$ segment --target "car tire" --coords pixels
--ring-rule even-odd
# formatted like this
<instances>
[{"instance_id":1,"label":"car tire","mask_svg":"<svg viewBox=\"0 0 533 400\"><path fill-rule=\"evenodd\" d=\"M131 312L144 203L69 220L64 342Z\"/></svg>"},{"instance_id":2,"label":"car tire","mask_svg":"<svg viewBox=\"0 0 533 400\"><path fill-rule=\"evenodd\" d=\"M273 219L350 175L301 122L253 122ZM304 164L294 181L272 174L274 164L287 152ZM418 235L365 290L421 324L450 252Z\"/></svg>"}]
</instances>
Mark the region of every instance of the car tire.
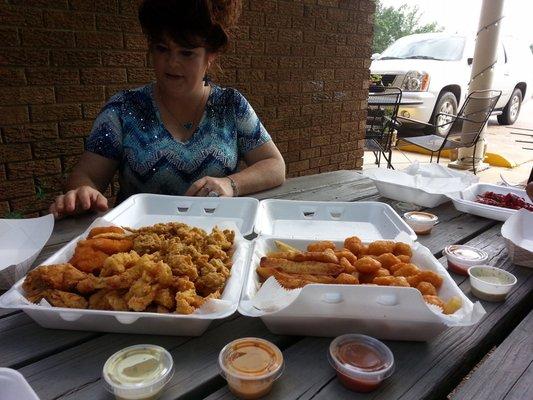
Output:
<instances>
[{"instance_id":1,"label":"car tire","mask_svg":"<svg viewBox=\"0 0 533 400\"><path fill-rule=\"evenodd\" d=\"M444 112L448 114L456 115L458 107L457 100L454 94L451 92L444 91L446 92L441 92L437 100L431 119L430 123L437 125L441 125L451 120L451 118L447 118L443 116L437 117L437 114ZM437 128L437 131L433 130L429 133L443 135L443 136L447 134L453 124L451 123L442 128Z\"/></svg>"},{"instance_id":2,"label":"car tire","mask_svg":"<svg viewBox=\"0 0 533 400\"><path fill-rule=\"evenodd\" d=\"M504 108L501 114L497 116L498 123L501 125L513 125L518 117L520 111L522 100L522 93L519 88L515 88L508 102Z\"/></svg>"}]
</instances>

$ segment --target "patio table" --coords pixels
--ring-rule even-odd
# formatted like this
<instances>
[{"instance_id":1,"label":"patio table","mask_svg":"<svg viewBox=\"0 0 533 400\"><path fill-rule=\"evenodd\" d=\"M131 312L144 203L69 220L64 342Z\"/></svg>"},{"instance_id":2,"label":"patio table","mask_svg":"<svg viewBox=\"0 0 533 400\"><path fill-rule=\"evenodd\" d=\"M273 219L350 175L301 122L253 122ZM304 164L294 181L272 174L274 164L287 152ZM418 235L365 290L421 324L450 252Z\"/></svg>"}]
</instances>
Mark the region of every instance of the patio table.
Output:
<instances>
[{"instance_id":1,"label":"patio table","mask_svg":"<svg viewBox=\"0 0 533 400\"><path fill-rule=\"evenodd\" d=\"M439 216L439 222L428 236L420 236L419 240L446 266L442 253L445 246L452 243L465 243L482 248L490 254L490 264L511 271L519 281L504 303L482 302L487 313L477 326L449 329L430 342L410 342L386 341L395 356L396 372L377 390L368 394L360 394L346 390L337 380L325 357L331 338L283 336L270 333L259 318L243 317L236 313L232 317L212 323L209 329L199 338L57 330L43 329L21 311L0 309L0 366L11 367L19 370L42 399L113 399L103 388L101 377L102 366L108 357L117 350L133 344L148 343L161 345L171 351L177 371L161 399L229 399L233 398L218 370L217 357L221 348L231 340L247 336L258 336L274 342L282 349L286 365L284 373L274 386L269 399L444 399L486 355L509 336L530 310L533 290L533 270L514 265L509 261L500 232L501 223L456 211L450 202L430 210ZM400 213L420 208L412 205L381 198L372 182L355 171L338 171L290 179L281 187L255 195L260 199L268 198L331 201L385 201ZM57 222L53 235L37 261L37 264L85 229L97 215L82 216ZM509 379L519 380L521 373L514 373L502 387L494 386L491 398L505 398L505 391L514 384ZM461 289L474 301L467 277L451 274ZM520 364L525 370L533 359L533 352L529 351ZM532 398L532 386L522 383L524 398Z\"/></svg>"}]
</instances>

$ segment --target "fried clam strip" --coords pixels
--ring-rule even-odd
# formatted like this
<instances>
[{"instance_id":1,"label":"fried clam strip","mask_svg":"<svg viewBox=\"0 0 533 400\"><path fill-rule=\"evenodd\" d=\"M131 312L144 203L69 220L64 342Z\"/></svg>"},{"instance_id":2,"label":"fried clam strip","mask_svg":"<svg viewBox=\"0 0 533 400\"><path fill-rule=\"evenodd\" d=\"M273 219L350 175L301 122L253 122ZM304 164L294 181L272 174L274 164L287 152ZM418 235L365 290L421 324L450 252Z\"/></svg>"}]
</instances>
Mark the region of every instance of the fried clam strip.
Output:
<instances>
[{"instance_id":1,"label":"fried clam strip","mask_svg":"<svg viewBox=\"0 0 533 400\"><path fill-rule=\"evenodd\" d=\"M318 261L302 261L300 262L279 258L262 257L260 263L261 267L277 269L285 273L298 274L326 275L330 276L334 276L343 272L343 268L340 264L320 262Z\"/></svg>"}]
</instances>

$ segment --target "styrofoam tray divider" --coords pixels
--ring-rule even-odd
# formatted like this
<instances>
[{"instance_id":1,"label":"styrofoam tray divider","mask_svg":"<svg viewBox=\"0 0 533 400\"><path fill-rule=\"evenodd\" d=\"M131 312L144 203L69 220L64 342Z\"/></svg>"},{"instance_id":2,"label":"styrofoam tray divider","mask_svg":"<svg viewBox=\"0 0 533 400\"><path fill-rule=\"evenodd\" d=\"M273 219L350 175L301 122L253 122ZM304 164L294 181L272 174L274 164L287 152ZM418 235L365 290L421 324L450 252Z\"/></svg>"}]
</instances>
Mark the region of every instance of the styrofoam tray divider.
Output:
<instances>
[{"instance_id":1,"label":"styrofoam tray divider","mask_svg":"<svg viewBox=\"0 0 533 400\"><path fill-rule=\"evenodd\" d=\"M11 289L0 297L0 307L21 309L43 327L58 329L128 333L172 335L177 336L199 336L207 329L212 320L224 318L233 314L237 309L250 255L251 243L242 236L235 219L222 217L187 215L175 219L174 215L165 215L161 213L168 209L159 210L153 207L159 203L160 198L173 196L138 195L146 198L141 201L128 202L125 206L120 206L96 221L83 233L69 242L53 255L43 262L43 265L55 264L67 262L72 256L78 241L86 237L91 228L98 226L123 225L133 228L150 225L160 222L178 221L208 230L215 225L222 229L235 229L235 251L233 255L233 266L221 298L216 300L211 299L195 313L189 315L171 314L161 314L149 312L135 312L64 308L39 305L31 303L24 298L22 286L24 278L20 279ZM242 226L254 226L251 222L245 219L255 217L255 212L251 209L242 214ZM201 207L211 203L216 208L223 203L199 201ZM190 205L188 209L197 210L201 209ZM150 202L150 197L158 199L155 203ZM177 204L185 204L173 202L172 209Z\"/></svg>"},{"instance_id":2,"label":"styrofoam tray divider","mask_svg":"<svg viewBox=\"0 0 533 400\"><path fill-rule=\"evenodd\" d=\"M459 296L463 303L461 310L451 316L446 316L425 303L419 291L413 288L390 287L367 285L308 285L301 289L293 301L285 307L275 311L266 311L255 307L253 300L261 285L259 278L255 270L259 264L261 257L276 249L275 240L282 240L290 245L303 250L313 240L289 239L278 237L260 237L255 239L250 257L250 264L240 301L238 311L243 315L261 318L272 333L311 336L335 336L347 333L364 333L382 339L424 341L430 340L451 326L462 326L476 324L485 312L479 303L474 305L463 293L445 269L435 258L428 249L417 243L411 243L414 250L412 261L422 269L432 270L443 276L444 282L439 292L439 296L446 300L453 296ZM338 247L342 247L343 241L333 241Z\"/></svg>"},{"instance_id":3,"label":"styrofoam tray divider","mask_svg":"<svg viewBox=\"0 0 533 400\"><path fill-rule=\"evenodd\" d=\"M230 221L234 223L242 235L246 236L252 233L259 203L257 199L246 197L231 198L223 197L201 197L175 196L152 194L138 194L130 197L103 216L103 218L118 225L124 225L131 224L133 219L138 226L144 226L160 222L169 222L174 221L187 223L205 229L210 229L217 224Z\"/></svg>"},{"instance_id":4,"label":"styrofoam tray divider","mask_svg":"<svg viewBox=\"0 0 533 400\"><path fill-rule=\"evenodd\" d=\"M531 203L525 191L520 189L504 186L482 183L478 183L471 186L458 194L449 196L457 210L463 212L483 217L500 221L505 221L510 217L515 214L518 210L509 209L485 204L478 203L476 202L477 196L489 191L496 193L506 195L504 194L512 193L520 197L524 198L526 202Z\"/></svg>"},{"instance_id":5,"label":"styrofoam tray divider","mask_svg":"<svg viewBox=\"0 0 533 400\"><path fill-rule=\"evenodd\" d=\"M355 235L366 241L372 241L382 239L393 239L401 232L405 232L412 240L416 240L416 234L388 204L377 202L330 202L298 201L269 199L260 202L255 227L256 232L260 235L265 237L274 236L282 238L305 238L317 240L326 240L342 239Z\"/></svg>"}]
</instances>

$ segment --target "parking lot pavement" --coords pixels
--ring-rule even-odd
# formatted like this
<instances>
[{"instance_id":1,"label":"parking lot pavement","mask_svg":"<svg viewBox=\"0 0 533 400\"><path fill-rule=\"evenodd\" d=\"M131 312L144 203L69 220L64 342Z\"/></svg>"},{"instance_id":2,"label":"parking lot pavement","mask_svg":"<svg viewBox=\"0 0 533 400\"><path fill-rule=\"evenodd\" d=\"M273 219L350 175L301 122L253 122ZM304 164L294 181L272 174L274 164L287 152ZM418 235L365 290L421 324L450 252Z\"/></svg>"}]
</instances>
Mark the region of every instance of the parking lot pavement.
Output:
<instances>
[{"instance_id":1,"label":"parking lot pavement","mask_svg":"<svg viewBox=\"0 0 533 400\"><path fill-rule=\"evenodd\" d=\"M494 166L478 173L481 182L496 183L501 182L500 173L504 176L507 181L518 183L522 182L528 178L533 165L533 150L526 150L521 147L533 147L533 144L527 144L516 142L516 140L526 140L533 141L533 138L512 134L513 132L533 134L533 98L523 105L518 119L513 126L500 126L497 121L496 117L491 117L487 127L487 132L485 136L487 141L487 153L498 154L517 166L509 168ZM412 162L417 161L423 163L428 163L431 158L427 155L405 151L393 150L392 164L397 169L402 169L408 166ZM363 169L378 168L374 163L374 155L370 152L365 152ZM441 159L441 164L445 165L450 161L447 159ZM382 163L380 167L385 168L386 164Z\"/></svg>"}]
</instances>

